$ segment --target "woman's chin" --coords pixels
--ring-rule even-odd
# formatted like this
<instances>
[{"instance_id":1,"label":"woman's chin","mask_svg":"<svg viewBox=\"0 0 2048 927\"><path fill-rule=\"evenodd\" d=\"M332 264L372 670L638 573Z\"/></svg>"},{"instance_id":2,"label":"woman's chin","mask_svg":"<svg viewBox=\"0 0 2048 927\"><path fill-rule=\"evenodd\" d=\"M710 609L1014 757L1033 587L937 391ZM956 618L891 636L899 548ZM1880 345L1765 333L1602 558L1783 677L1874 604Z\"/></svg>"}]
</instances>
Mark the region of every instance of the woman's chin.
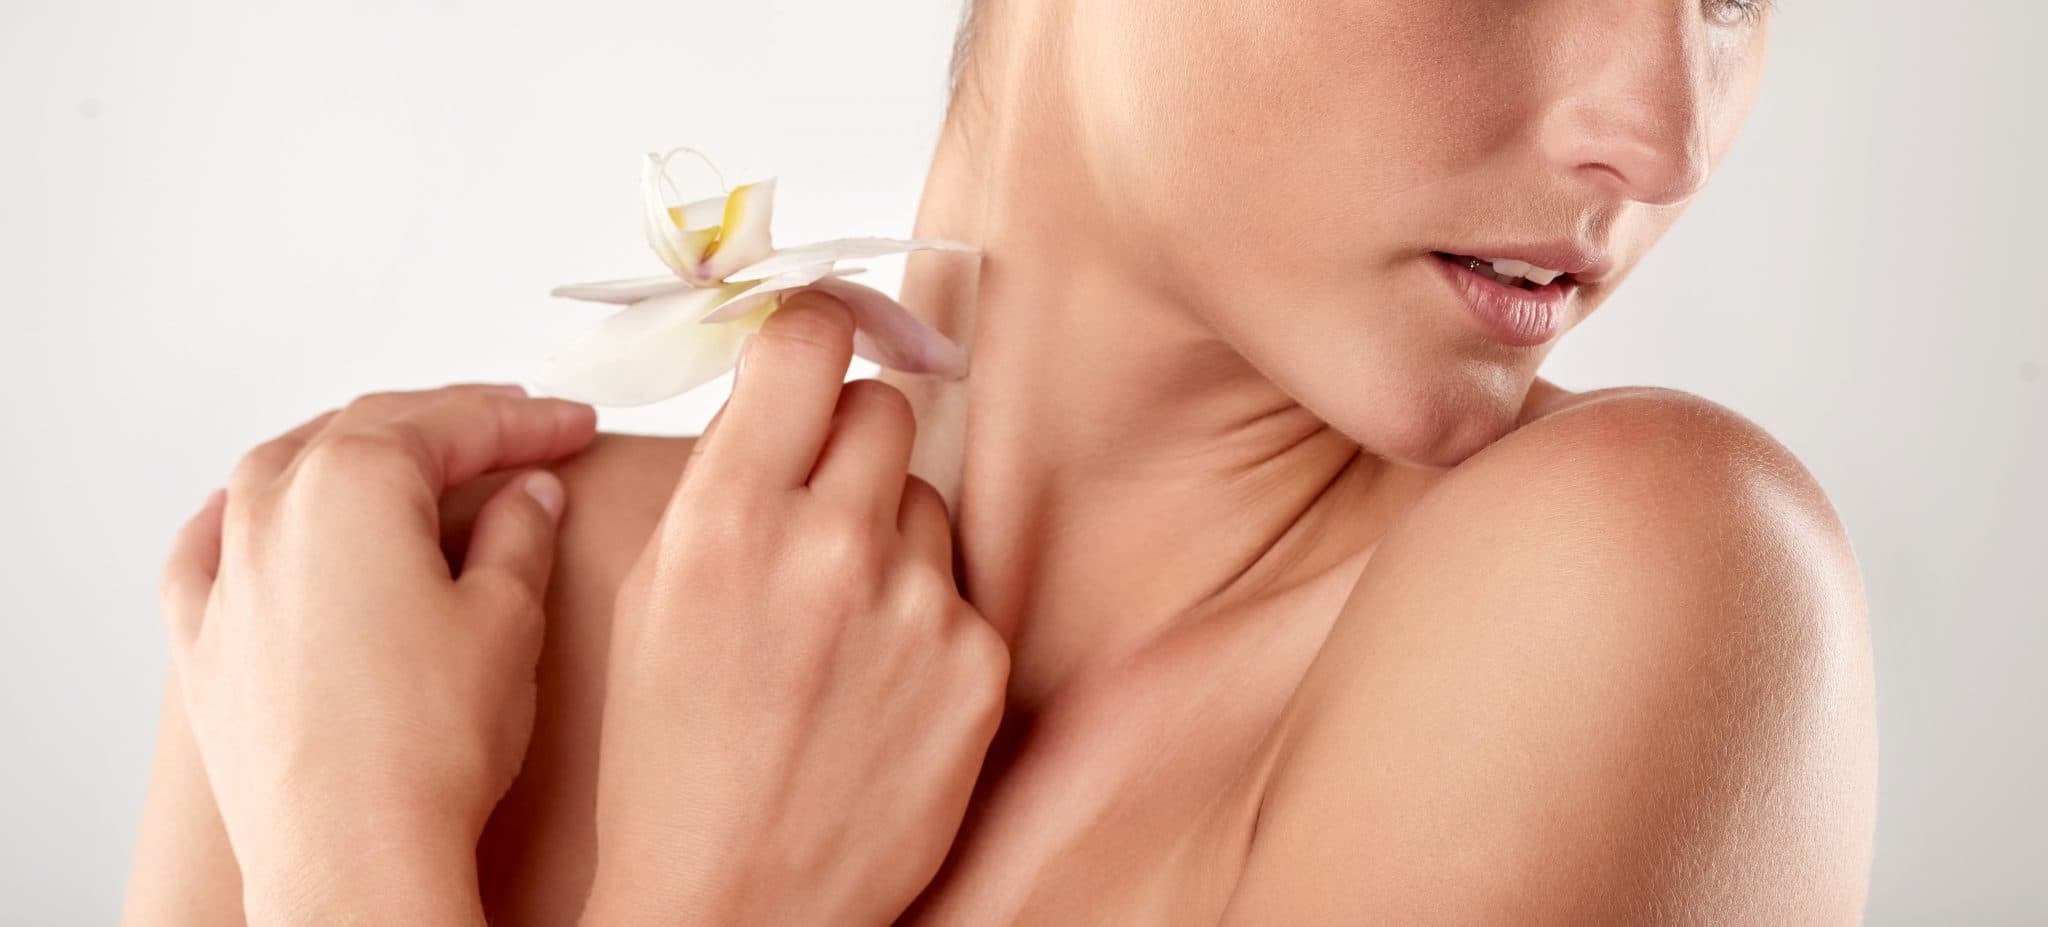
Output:
<instances>
[{"instance_id":1,"label":"woman's chin","mask_svg":"<svg viewBox=\"0 0 2048 927\"><path fill-rule=\"evenodd\" d=\"M1350 396L1324 419L1371 453L1406 465L1440 468L1454 467L1515 429L1520 420L1527 385L1504 370L1495 375L1454 382L1417 383L1407 388L1396 387L1389 392L1400 395L1398 401L1386 402L1387 395L1367 392Z\"/></svg>"}]
</instances>

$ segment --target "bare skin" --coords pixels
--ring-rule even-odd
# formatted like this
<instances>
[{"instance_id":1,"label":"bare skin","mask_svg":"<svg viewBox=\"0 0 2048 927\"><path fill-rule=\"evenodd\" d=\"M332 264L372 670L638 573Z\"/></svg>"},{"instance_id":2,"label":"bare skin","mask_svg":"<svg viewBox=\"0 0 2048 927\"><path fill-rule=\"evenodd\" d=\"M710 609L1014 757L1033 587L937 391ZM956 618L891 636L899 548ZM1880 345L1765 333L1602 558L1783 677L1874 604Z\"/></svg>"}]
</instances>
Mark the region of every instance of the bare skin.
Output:
<instances>
[{"instance_id":1,"label":"bare skin","mask_svg":"<svg viewBox=\"0 0 2048 927\"><path fill-rule=\"evenodd\" d=\"M539 471L501 488L477 510L457 572L440 545L438 503L446 490L491 472L551 462L587 445L596 429L593 411L582 404L526 397L518 386L469 386L367 397L295 428L243 456L229 480L178 533L160 590L186 717L243 880L243 905L252 924L377 923L462 924L482 921L473 852L484 826L521 766L534 712L533 672L544 630L544 601L565 493L557 477Z\"/></svg>"},{"instance_id":2,"label":"bare skin","mask_svg":"<svg viewBox=\"0 0 2048 927\"><path fill-rule=\"evenodd\" d=\"M1689 200L1732 142L1761 72L1762 27L1730 25L1693 3L1553 0L1520 4L1288 2L1252 21L1236 3L1014 3L995 7L982 54L937 150L914 234L982 243L979 268L945 255L911 255L903 300L970 348L974 374L958 384L884 374L911 399L919 428L911 470L940 489L953 512L960 588L1011 651L1006 709L951 852L901 924L1638 923L1848 924L1859 921L1870 851L1875 761L1866 617L1852 549L1823 493L1789 451L1742 417L1700 398L1658 389L1563 390L1535 376L1550 345L1513 349L1479 335L1425 263L1428 251L1563 238L1606 250L1614 268L1573 297L1566 332L1602 303ZM485 833L479 868L494 923L571 923L594 877L597 754L613 599L683 471L691 440L607 436L558 469L574 502L562 523L526 766ZM175 706L168 707L130 901L132 923L217 923L237 910L235 874ZM457 492L452 520L494 488L488 477Z\"/></svg>"}]
</instances>

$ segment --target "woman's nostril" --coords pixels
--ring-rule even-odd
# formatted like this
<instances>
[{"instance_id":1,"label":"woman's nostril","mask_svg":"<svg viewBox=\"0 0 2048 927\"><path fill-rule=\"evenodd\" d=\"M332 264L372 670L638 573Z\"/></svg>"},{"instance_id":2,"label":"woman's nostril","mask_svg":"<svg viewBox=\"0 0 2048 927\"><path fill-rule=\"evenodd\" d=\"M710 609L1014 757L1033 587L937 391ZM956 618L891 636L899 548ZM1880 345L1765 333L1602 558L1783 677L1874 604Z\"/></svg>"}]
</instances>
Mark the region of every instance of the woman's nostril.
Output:
<instances>
[{"instance_id":1,"label":"woman's nostril","mask_svg":"<svg viewBox=\"0 0 2048 927\"><path fill-rule=\"evenodd\" d=\"M1558 103L1545 118L1541 139L1547 160L1558 171L1609 196L1656 205L1672 205L1687 200L1705 183L1709 150L1706 125L1696 95L1680 87L1668 85L1660 89L1643 88L1595 90Z\"/></svg>"},{"instance_id":2,"label":"woman's nostril","mask_svg":"<svg viewBox=\"0 0 2048 927\"><path fill-rule=\"evenodd\" d=\"M1576 148L1564 165L1576 179L1619 197L1654 205L1671 205L1685 201L1698 192L1706 180L1706 158L1690 139L1659 143L1636 138L1613 138L1590 140Z\"/></svg>"}]
</instances>

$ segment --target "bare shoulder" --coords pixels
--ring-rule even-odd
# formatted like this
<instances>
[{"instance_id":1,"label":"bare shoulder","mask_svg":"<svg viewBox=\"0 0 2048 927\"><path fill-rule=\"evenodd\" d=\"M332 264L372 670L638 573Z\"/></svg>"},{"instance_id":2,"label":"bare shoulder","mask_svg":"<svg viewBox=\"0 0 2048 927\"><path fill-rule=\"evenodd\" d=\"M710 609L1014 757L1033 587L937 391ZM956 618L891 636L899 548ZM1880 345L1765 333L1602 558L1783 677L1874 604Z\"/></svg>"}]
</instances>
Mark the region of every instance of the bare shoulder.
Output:
<instances>
[{"instance_id":1,"label":"bare shoulder","mask_svg":"<svg viewBox=\"0 0 2048 927\"><path fill-rule=\"evenodd\" d=\"M1382 540L1283 720L1284 741L1229 922L1364 920L1445 923L1856 923L1868 874L1875 768L1867 623L1859 573L1843 527L1819 485L1789 450L1748 419L1708 399L1664 389L1628 388L1568 396L1460 465L1417 500ZM1333 872L1374 872L1373 878L1335 886L1327 880Z\"/></svg>"},{"instance_id":2,"label":"bare shoulder","mask_svg":"<svg viewBox=\"0 0 2048 927\"><path fill-rule=\"evenodd\" d=\"M1467 462L1526 457L1531 450L1549 450L1558 442L1569 444L1590 443L1589 451L1655 452L1658 442L1675 442L1679 446L1662 448L1696 460L1755 467L1772 474L1791 478L1819 496L1819 487L1791 452L1759 425L1734 410L1705 397L1675 389L1639 386L1610 388L1570 394L1544 405L1542 413Z\"/></svg>"},{"instance_id":3,"label":"bare shoulder","mask_svg":"<svg viewBox=\"0 0 2048 927\"><path fill-rule=\"evenodd\" d=\"M565 484L570 504L564 515L558 554L571 569L588 569L601 564L608 576L614 564L622 574L625 564L616 564L620 549L630 549L635 555L644 544L667 505L688 460L697 437L657 437L601 432L585 450L554 468Z\"/></svg>"},{"instance_id":4,"label":"bare shoulder","mask_svg":"<svg viewBox=\"0 0 2048 927\"><path fill-rule=\"evenodd\" d=\"M643 546L668 503L697 440L696 436L666 437L599 432L585 449L549 466L566 484L568 503L557 539L557 558L550 599L560 600L563 586L580 588L619 578ZM478 509L514 472L507 471L484 476L451 490L443 500L444 535L450 543L465 537Z\"/></svg>"},{"instance_id":5,"label":"bare shoulder","mask_svg":"<svg viewBox=\"0 0 2048 927\"><path fill-rule=\"evenodd\" d=\"M571 924L578 918L596 866L593 821L598 746L616 592L658 523L685 468L695 439L604 434L579 454L552 467L566 485L568 502L557 539L557 556L548 591L546 640L537 673L537 713L522 773L495 812L479 844L480 884L492 925Z\"/></svg>"},{"instance_id":6,"label":"bare shoulder","mask_svg":"<svg viewBox=\"0 0 2048 927\"><path fill-rule=\"evenodd\" d=\"M1464 462L1437 485L1409 531L1424 534L1441 527L1428 522L1465 515L1471 507L1571 505L1620 518L1650 505L1670 518L1632 522L1644 531L1681 544L1704 540L1686 532L1730 520L1756 530L1805 531L1834 540L1835 566L1853 566L1846 531L1820 484L1788 448L1751 420L1711 400L1682 391L1647 387L1625 387L1571 395Z\"/></svg>"},{"instance_id":7,"label":"bare shoulder","mask_svg":"<svg viewBox=\"0 0 2048 927\"><path fill-rule=\"evenodd\" d=\"M1363 591L1385 586L1425 593L1513 596L1526 603L1549 605L1560 621L1585 612L1574 593L1598 591L1602 601L1632 603L1639 619L1610 629L1616 635L1710 634L1719 641L1736 632L1769 635L1782 641L1862 639L1866 623L1860 574L1846 530L1821 485L1789 449L1753 421L1709 399L1674 389L1627 387L1572 395L1467 460L1429 490L1390 533L1358 582Z\"/></svg>"}]
</instances>

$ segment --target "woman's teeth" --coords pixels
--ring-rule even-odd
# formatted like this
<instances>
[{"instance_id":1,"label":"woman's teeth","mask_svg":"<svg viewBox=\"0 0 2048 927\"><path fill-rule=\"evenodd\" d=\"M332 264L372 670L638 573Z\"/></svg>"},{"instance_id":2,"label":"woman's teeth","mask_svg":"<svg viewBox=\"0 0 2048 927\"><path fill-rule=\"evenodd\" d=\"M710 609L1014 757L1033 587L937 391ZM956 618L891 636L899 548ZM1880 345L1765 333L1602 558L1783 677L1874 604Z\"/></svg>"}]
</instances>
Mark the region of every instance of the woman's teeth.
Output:
<instances>
[{"instance_id":1,"label":"woman's teeth","mask_svg":"<svg viewBox=\"0 0 2048 927\"><path fill-rule=\"evenodd\" d=\"M1561 275L1562 272L1534 266L1524 262L1508 259L1497 259L1490 262L1495 274L1512 278L1525 278L1539 286L1547 285Z\"/></svg>"},{"instance_id":2,"label":"woman's teeth","mask_svg":"<svg viewBox=\"0 0 2048 927\"><path fill-rule=\"evenodd\" d=\"M1472 270L1504 284L1529 288L1526 284L1538 287L1547 285L1564 275L1562 272L1539 267L1518 260L1508 259L1489 259L1465 256L1453 256L1455 260Z\"/></svg>"}]
</instances>

